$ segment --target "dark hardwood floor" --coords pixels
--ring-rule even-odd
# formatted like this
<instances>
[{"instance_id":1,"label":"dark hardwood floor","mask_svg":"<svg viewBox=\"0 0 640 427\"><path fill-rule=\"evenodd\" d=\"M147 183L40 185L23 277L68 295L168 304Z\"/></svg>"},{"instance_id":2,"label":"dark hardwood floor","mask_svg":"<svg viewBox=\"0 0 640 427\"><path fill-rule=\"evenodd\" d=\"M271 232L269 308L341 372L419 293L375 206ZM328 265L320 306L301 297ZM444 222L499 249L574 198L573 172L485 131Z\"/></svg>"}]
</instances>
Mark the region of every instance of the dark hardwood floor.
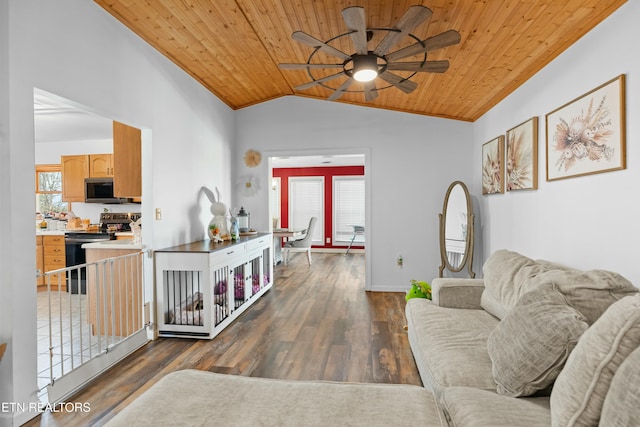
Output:
<instances>
[{"instance_id":1,"label":"dark hardwood floor","mask_svg":"<svg viewBox=\"0 0 640 427\"><path fill-rule=\"evenodd\" d=\"M225 330L213 340L166 338L152 341L99 377L67 402L89 403L90 412L46 413L30 422L27 426L83 426L103 424L166 374L177 370L189 368L246 376L304 380L327 380L350 382L421 384L404 328L404 293L364 292L364 256L360 254L314 254L312 266L308 266L305 254L296 254L287 266L278 265L274 271L275 286Z\"/></svg>"}]
</instances>

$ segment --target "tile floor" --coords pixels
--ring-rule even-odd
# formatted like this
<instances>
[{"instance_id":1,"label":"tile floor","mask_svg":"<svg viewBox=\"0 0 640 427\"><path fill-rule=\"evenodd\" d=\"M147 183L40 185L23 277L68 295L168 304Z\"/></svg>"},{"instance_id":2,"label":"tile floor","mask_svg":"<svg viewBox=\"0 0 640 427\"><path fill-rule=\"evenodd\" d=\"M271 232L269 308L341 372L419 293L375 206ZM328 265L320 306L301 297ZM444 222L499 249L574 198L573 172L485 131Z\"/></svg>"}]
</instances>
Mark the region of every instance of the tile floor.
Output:
<instances>
[{"instance_id":1,"label":"tile floor","mask_svg":"<svg viewBox=\"0 0 640 427\"><path fill-rule=\"evenodd\" d=\"M94 336L91 332L91 327L87 321L87 297L83 294L72 294L65 291L51 291L37 292L38 316L37 324L38 330L37 337L38 359L38 385L41 391L40 398L46 400L46 387L52 381L84 363L97 355L113 342L114 337Z\"/></svg>"}]
</instances>

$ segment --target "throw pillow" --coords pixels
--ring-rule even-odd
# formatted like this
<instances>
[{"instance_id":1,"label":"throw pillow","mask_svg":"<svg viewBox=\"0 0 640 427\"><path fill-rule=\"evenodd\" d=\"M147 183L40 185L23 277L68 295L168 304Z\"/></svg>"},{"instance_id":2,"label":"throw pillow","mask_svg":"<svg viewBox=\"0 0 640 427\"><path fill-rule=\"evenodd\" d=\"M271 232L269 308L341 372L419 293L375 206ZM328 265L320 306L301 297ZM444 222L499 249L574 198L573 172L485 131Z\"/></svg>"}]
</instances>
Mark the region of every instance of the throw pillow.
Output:
<instances>
[{"instance_id":1,"label":"throw pillow","mask_svg":"<svg viewBox=\"0 0 640 427\"><path fill-rule=\"evenodd\" d=\"M605 398L609 390L612 379L622 362L640 344L640 294L628 296L612 304L592 326L583 334L555 383L550 400L552 426L598 425Z\"/></svg>"},{"instance_id":2,"label":"throw pillow","mask_svg":"<svg viewBox=\"0 0 640 427\"><path fill-rule=\"evenodd\" d=\"M487 343L488 352L492 362L492 370L499 394L515 397L530 395L551 385L563 367L570 353L588 326L585 317L566 303L564 296L551 285L545 285L524 294L516 305L489 335Z\"/></svg>"}]
</instances>

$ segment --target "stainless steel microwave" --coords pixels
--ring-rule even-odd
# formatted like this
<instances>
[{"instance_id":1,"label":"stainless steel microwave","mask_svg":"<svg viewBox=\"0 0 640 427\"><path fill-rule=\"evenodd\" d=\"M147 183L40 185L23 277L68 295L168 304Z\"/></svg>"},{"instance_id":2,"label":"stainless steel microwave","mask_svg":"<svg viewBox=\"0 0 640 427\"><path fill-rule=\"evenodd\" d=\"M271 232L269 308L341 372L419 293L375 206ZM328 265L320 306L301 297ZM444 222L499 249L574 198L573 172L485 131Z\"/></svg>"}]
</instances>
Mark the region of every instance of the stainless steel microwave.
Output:
<instances>
[{"instance_id":1,"label":"stainless steel microwave","mask_svg":"<svg viewBox=\"0 0 640 427\"><path fill-rule=\"evenodd\" d=\"M115 204L130 203L132 199L126 198L114 197L114 185L112 177L101 177L99 178L85 178L85 203L92 203Z\"/></svg>"}]
</instances>

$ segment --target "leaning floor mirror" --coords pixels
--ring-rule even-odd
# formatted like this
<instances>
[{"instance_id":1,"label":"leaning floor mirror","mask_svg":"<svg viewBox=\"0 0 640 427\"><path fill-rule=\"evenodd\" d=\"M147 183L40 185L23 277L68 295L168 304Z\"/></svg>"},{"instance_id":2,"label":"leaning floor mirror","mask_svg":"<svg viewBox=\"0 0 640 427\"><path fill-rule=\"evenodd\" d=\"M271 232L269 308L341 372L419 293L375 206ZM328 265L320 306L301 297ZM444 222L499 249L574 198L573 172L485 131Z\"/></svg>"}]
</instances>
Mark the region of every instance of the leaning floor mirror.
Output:
<instances>
[{"instance_id":1,"label":"leaning floor mirror","mask_svg":"<svg viewBox=\"0 0 640 427\"><path fill-rule=\"evenodd\" d=\"M439 217L439 231L441 264L439 268L439 277L443 277L445 268L454 273L460 272L466 267L471 278L475 277L473 270L474 228L474 217L471 199L466 185L460 181L455 181L448 187L444 201L443 210Z\"/></svg>"}]
</instances>

